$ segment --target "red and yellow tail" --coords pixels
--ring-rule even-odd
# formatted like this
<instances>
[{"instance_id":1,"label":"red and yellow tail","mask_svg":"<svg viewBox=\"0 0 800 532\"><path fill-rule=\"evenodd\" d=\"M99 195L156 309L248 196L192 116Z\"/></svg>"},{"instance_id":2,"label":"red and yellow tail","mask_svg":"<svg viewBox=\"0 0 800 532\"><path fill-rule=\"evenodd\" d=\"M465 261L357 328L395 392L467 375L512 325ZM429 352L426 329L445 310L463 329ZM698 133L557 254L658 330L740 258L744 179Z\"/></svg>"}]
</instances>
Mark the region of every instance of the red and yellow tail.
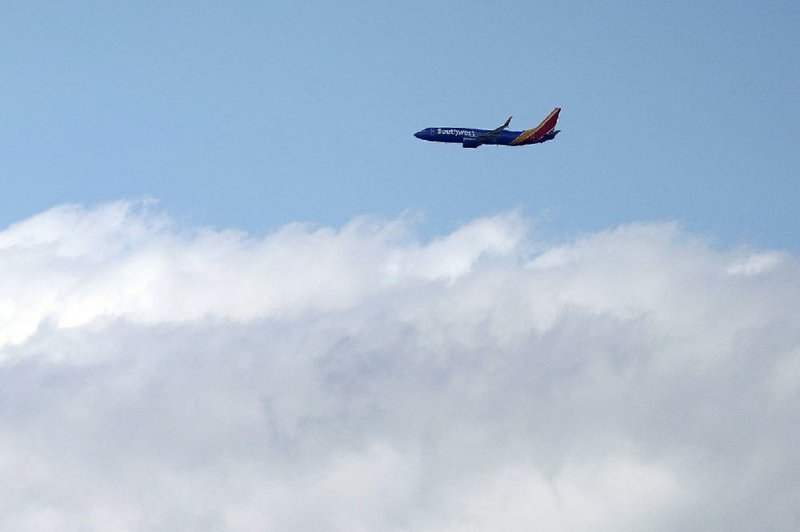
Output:
<instances>
[{"instance_id":1,"label":"red and yellow tail","mask_svg":"<svg viewBox=\"0 0 800 532\"><path fill-rule=\"evenodd\" d=\"M555 128L561 108L555 107L548 115L536 128L525 130L516 138L510 142L510 145L518 145L534 143Z\"/></svg>"}]
</instances>

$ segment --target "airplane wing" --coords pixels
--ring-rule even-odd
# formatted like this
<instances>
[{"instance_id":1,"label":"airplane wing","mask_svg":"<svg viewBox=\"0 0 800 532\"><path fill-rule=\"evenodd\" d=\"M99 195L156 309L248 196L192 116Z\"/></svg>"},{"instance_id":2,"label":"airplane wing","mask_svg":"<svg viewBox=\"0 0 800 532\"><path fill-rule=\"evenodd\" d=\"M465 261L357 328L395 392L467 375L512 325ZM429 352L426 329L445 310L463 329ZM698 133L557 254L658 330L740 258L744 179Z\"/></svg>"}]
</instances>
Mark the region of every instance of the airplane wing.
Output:
<instances>
[{"instance_id":1,"label":"airplane wing","mask_svg":"<svg viewBox=\"0 0 800 532\"><path fill-rule=\"evenodd\" d=\"M477 137L477 140L482 143L487 141L491 139L499 133L509 127L512 117L510 116L505 122L504 124L493 130Z\"/></svg>"}]
</instances>

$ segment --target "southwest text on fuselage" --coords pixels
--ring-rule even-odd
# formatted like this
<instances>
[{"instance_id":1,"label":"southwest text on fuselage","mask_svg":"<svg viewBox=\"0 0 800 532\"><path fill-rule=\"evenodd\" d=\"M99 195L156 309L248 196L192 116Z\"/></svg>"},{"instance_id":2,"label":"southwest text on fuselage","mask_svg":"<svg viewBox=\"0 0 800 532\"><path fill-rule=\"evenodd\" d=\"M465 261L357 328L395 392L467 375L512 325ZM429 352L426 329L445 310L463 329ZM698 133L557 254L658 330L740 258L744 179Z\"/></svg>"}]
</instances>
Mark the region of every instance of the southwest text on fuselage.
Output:
<instances>
[{"instance_id":1,"label":"southwest text on fuselage","mask_svg":"<svg viewBox=\"0 0 800 532\"><path fill-rule=\"evenodd\" d=\"M478 136L475 131L471 130L457 129L445 129L437 128L436 132L439 135L454 135L470 137L476 137Z\"/></svg>"}]
</instances>

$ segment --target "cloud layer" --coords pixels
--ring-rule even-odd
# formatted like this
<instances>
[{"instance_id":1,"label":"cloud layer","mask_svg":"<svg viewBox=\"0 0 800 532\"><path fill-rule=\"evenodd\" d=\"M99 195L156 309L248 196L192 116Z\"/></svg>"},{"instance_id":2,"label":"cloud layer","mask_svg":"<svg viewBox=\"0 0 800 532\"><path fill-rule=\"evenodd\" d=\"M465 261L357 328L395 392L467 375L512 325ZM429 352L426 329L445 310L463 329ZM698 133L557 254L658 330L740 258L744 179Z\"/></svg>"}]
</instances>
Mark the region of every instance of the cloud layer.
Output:
<instances>
[{"instance_id":1,"label":"cloud layer","mask_svg":"<svg viewBox=\"0 0 800 532\"><path fill-rule=\"evenodd\" d=\"M536 530L796 530L800 525L800 269L797 258L780 252L717 248L671 224L632 224L553 246L538 243L529 221L513 213L475 220L438 239L422 242L410 220L357 219L338 229L293 223L267 236L178 226L151 204L120 202L89 209L63 205L0 231L0 476L0 528L6 530L410 530L433 531Z\"/></svg>"}]
</instances>

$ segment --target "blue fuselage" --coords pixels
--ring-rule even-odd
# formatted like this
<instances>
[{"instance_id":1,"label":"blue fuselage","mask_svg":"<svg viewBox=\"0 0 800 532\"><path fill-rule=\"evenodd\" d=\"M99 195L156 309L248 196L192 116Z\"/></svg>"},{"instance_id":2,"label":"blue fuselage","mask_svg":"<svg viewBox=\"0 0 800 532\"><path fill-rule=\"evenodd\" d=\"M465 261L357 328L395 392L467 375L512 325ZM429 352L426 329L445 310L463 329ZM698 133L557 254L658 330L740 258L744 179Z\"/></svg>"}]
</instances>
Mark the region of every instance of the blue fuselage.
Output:
<instances>
[{"instance_id":1,"label":"blue fuselage","mask_svg":"<svg viewBox=\"0 0 800 532\"><path fill-rule=\"evenodd\" d=\"M451 143L458 143L466 146L472 143L499 145L512 145L513 141L521 136L523 131L512 131L506 130L498 132L492 135L488 135L492 130L450 127L432 127L421 130L413 135L420 139L429 141ZM554 139L556 135L561 131L553 130L534 142L530 143L541 143Z\"/></svg>"}]
</instances>

